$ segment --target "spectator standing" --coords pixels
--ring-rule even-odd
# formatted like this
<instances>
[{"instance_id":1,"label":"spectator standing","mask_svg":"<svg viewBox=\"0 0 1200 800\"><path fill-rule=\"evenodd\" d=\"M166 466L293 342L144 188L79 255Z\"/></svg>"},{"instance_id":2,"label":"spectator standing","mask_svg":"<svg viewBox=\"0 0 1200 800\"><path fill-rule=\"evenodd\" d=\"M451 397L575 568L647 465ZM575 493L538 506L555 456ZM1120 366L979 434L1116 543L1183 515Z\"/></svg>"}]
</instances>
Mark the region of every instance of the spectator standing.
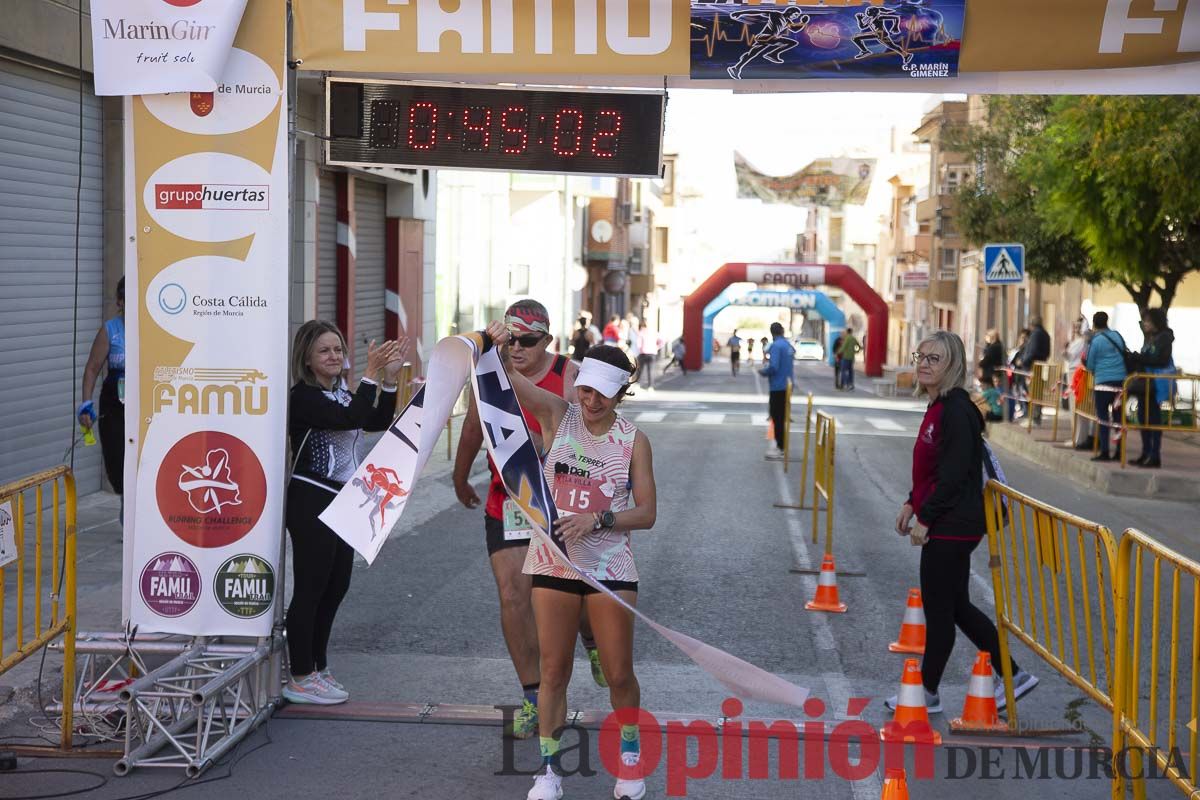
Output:
<instances>
[{"instance_id":1,"label":"spectator standing","mask_svg":"<svg viewBox=\"0 0 1200 800\"><path fill-rule=\"evenodd\" d=\"M981 358L978 363L979 377L982 385L987 385L987 380L993 377L994 373L1003 367L1005 361L1004 348L997 329L989 329L985 335L985 344Z\"/></svg>"},{"instance_id":2,"label":"spectator standing","mask_svg":"<svg viewBox=\"0 0 1200 800\"><path fill-rule=\"evenodd\" d=\"M783 452L786 418L789 412L786 397L788 387L792 379L795 350L784 334L784 328L779 322L771 323L770 330L774 338L766 354L766 364L758 373L769 378L769 413L774 429L774 442L768 448L767 457L783 457Z\"/></svg>"},{"instance_id":3,"label":"spectator standing","mask_svg":"<svg viewBox=\"0 0 1200 800\"><path fill-rule=\"evenodd\" d=\"M580 362L586 355L587 350L596 343L593 339L588 321L585 316L580 316L577 322L578 326L572 335L571 346L571 357L573 361Z\"/></svg>"},{"instance_id":4,"label":"spectator standing","mask_svg":"<svg viewBox=\"0 0 1200 800\"><path fill-rule=\"evenodd\" d=\"M1030 333L1030 329L1023 329L1018 332L1016 347L1008 362L1012 378L1009 382L1011 396L1008 400L1010 412L1010 419L1017 419L1025 413L1025 406L1019 402L1018 398L1025 398L1027 383L1026 375L1016 373L1023 368L1021 364Z\"/></svg>"},{"instance_id":5,"label":"spectator standing","mask_svg":"<svg viewBox=\"0 0 1200 800\"><path fill-rule=\"evenodd\" d=\"M664 366L663 375L665 376L668 370L673 366L678 365L685 377L687 372L684 360L686 353L686 348L682 336L674 341L671 347L671 360Z\"/></svg>"},{"instance_id":6,"label":"spectator standing","mask_svg":"<svg viewBox=\"0 0 1200 800\"><path fill-rule=\"evenodd\" d=\"M863 348L854 335L851 328L847 328L844 332L839 350L841 358L841 389L845 391L853 391L855 387L855 378L854 365L856 353L863 352Z\"/></svg>"},{"instance_id":7,"label":"spectator standing","mask_svg":"<svg viewBox=\"0 0 1200 800\"><path fill-rule=\"evenodd\" d=\"M621 342L620 323L621 321L619 315L612 315L609 321L604 327L602 335L603 344L617 345Z\"/></svg>"},{"instance_id":8,"label":"spectator standing","mask_svg":"<svg viewBox=\"0 0 1200 800\"><path fill-rule=\"evenodd\" d=\"M1174 372L1174 365L1172 354L1174 334L1168 326L1166 312L1161 308L1147 309L1140 323L1145 337L1139 360L1141 370L1153 373ZM1139 420L1144 424L1161 425L1161 403L1169 399L1172 381L1163 379L1145 380L1146 387L1138 387L1133 391L1138 407ZM1161 451L1162 431L1141 430L1142 454L1131 463L1146 468L1161 468Z\"/></svg>"},{"instance_id":9,"label":"spectator standing","mask_svg":"<svg viewBox=\"0 0 1200 800\"><path fill-rule=\"evenodd\" d=\"M1041 317L1035 316L1030 319L1030 332L1021 356L1021 369L1027 372L1031 371L1035 363L1049 361L1052 352L1051 337L1043 326ZM1031 411L1035 424L1040 424L1042 415L1041 406L1034 404Z\"/></svg>"},{"instance_id":10,"label":"spectator standing","mask_svg":"<svg viewBox=\"0 0 1200 800\"><path fill-rule=\"evenodd\" d=\"M835 389L840 390L842 385L841 378L841 358L840 351L843 338L843 334L839 333L835 339L831 347L833 361Z\"/></svg>"},{"instance_id":11,"label":"spectator standing","mask_svg":"<svg viewBox=\"0 0 1200 800\"><path fill-rule=\"evenodd\" d=\"M651 330L645 321L640 324L637 334L637 363L641 385L649 391L653 391L653 373L661 343L656 332Z\"/></svg>"},{"instance_id":12,"label":"spectator standing","mask_svg":"<svg viewBox=\"0 0 1200 800\"><path fill-rule=\"evenodd\" d=\"M1109 423L1112 418L1111 408L1121 390L1127 374L1124 355L1127 349L1122 336L1108 327L1108 314L1101 311L1093 315L1093 336L1085 360L1085 366L1093 375L1093 395L1096 415L1099 421L1096 432L1099 450L1093 461L1111 461L1110 451L1111 431Z\"/></svg>"},{"instance_id":13,"label":"spectator standing","mask_svg":"<svg viewBox=\"0 0 1200 800\"><path fill-rule=\"evenodd\" d=\"M1075 389L1078 382L1082 380L1082 373L1087 370L1083 363L1091 333L1084 318L1080 317L1073 323L1071 340L1062 354L1064 362L1064 379L1067 387L1066 396L1069 411L1074 415L1078 399ZM1075 448L1080 450L1091 449L1091 441L1094 431L1091 420L1081 419L1076 426L1075 437L1073 444Z\"/></svg>"}]
</instances>

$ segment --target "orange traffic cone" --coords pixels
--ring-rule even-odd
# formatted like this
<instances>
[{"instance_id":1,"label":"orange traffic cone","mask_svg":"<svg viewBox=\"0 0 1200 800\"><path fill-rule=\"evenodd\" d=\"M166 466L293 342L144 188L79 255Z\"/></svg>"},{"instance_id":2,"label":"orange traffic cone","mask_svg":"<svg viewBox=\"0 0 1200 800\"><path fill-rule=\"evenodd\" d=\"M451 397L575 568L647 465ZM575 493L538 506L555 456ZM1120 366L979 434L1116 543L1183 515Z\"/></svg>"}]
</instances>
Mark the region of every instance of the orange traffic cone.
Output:
<instances>
[{"instance_id":1,"label":"orange traffic cone","mask_svg":"<svg viewBox=\"0 0 1200 800\"><path fill-rule=\"evenodd\" d=\"M993 672L988 651L980 651L972 670L962 716L951 721L950 725L952 730L991 731L1006 731L1008 726L1000 722L995 698Z\"/></svg>"},{"instance_id":2,"label":"orange traffic cone","mask_svg":"<svg viewBox=\"0 0 1200 800\"><path fill-rule=\"evenodd\" d=\"M930 726L921 674L918 660L909 658L905 662L901 684L892 721L885 723L880 732L881 739L886 742L912 742L940 745L942 740L940 734Z\"/></svg>"},{"instance_id":3,"label":"orange traffic cone","mask_svg":"<svg viewBox=\"0 0 1200 800\"><path fill-rule=\"evenodd\" d=\"M827 553L824 557L819 575L817 590L814 599L806 604L805 609L810 610L843 613L847 611L847 606L839 601L836 579L836 571L833 555Z\"/></svg>"},{"instance_id":4,"label":"orange traffic cone","mask_svg":"<svg viewBox=\"0 0 1200 800\"><path fill-rule=\"evenodd\" d=\"M909 592L906 608L902 622L898 641L891 643L888 647L889 651L899 653L923 654L925 648L926 626L920 590L913 587Z\"/></svg>"},{"instance_id":5,"label":"orange traffic cone","mask_svg":"<svg viewBox=\"0 0 1200 800\"><path fill-rule=\"evenodd\" d=\"M887 768L881 794L881 800L910 800L907 788L905 770L901 768Z\"/></svg>"}]
</instances>

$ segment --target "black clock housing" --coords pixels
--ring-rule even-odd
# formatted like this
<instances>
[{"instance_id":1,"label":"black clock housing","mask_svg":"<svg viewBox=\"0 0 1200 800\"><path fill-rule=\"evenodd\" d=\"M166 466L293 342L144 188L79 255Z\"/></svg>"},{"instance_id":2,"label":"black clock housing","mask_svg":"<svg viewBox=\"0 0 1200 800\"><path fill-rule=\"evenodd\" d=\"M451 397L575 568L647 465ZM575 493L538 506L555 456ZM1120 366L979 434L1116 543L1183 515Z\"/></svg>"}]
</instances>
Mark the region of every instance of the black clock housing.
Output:
<instances>
[{"instance_id":1,"label":"black clock housing","mask_svg":"<svg viewBox=\"0 0 1200 800\"><path fill-rule=\"evenodd\" d=\"M420 167L647 177L660 176L665 97L663 92L527 89L420 83L328 79L327 163L334 165Z\"/></svg>"}]
</instances>

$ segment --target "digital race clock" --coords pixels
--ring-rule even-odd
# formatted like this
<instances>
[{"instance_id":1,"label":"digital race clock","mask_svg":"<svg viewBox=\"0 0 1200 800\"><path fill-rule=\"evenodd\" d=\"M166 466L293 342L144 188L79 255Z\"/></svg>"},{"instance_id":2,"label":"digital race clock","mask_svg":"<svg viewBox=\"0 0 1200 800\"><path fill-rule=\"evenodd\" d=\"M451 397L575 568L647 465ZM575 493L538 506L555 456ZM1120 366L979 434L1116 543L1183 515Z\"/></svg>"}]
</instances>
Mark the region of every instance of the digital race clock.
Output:
<instances>
[{"instance_id":1,"label":"digital race clock","mask_svg":"<svg viewBox=\"0 0 1200 800\"><path fill-rule=\"evenodd\" d=\"M330 78L327 85L327 164L354 166L399 166L656 177L660 175L665 95L661 92L530 89L340 79Z\"/></svg>"}]
</instances>

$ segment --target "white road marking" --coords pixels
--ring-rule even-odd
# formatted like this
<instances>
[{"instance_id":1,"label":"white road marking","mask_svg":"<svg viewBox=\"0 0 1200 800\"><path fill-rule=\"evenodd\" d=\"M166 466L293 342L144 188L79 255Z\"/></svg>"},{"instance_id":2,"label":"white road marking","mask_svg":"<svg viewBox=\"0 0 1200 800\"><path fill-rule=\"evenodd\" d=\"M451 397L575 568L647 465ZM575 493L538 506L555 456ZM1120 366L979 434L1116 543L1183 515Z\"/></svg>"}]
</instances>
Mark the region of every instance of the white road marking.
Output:
<instances>
[{"instance_id":1,"label":"white road marking","mask_svg":"<svg viewBox=\"0 0 1200 800\"><path fill-rule=\"evenodd\" d=\"M664 412L642 412L636 416L636 423L654 423L661 422L666 418L667 414Z\"/></svg>"},{"instance_id":2,"label":"white road marking","mask_svg":"<svg viewBox=\"0 0 1200 800\"><path fill-rule=\"evenodd\" d=\"M755 414L751 416L751 425L758 426L766 427L769 423L769 416L765 414Z\"/></svg>"},{"instance_id":3,"label":"white road marking","mask_svg":"<svg viewBox=\"0 0 1200 800\"><path fill-rule=\"evenodd\" d=\"M725 413L706 412L697 414L694 421L695 424L704 425L719 425L724 423L726 417Z\"/></svg>"},{"instance_id":4,"label":"white road marking","mask_svg":"<svg viewBox=\"0 0 1200 800\"><path fill-rule=\"evenodd\" d=\"M886 431L904 431L904 427L890 419L874 417L865 417L866 421L877 430Z\"/></svg>"}]
</instances>

